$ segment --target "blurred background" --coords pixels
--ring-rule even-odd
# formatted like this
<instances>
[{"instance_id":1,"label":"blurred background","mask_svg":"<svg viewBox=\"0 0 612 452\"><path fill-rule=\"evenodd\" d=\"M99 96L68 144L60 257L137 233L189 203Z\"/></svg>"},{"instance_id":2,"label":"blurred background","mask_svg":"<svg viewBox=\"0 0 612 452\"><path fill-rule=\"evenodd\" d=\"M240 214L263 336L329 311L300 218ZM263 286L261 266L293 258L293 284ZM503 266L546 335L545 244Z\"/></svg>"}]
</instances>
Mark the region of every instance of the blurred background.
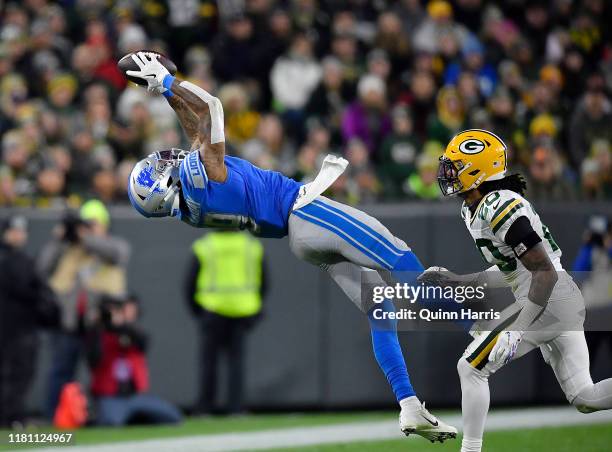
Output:
<instances>
[{"instance_id":1,"label":"blurred background","mask_svg":"<svg viewBox=\"0 0 612 452\"><path fill-rule=\"evenodd\" d=\"M133 163L152 151L189 146L167 101L129 83L115 66L125 53L148 48L171 57L181 76L216 94L224 104L228 153L305 182L312 180L328 152L345 156L351 165L326 195L371 212L412 247L426 265L440 264L464 273L484 267L460 219L456 200L442 200L436 180L437 163L447 141L460 129L491 129L507 143L511 170L523 172L529 183L529 196L562 248L565 268L598 272L604 287L610 280L612 196L612 82L611 5L604 0L421 0L148 0L144 1L68 0L0 1L0 202L4 219L0 315L2 423L6 428L42 419L73 426L85 423L84 397L90 397L89 421L110 425L132 422L131 413L147 413L154 422L180 422L182 415L299 410L385 409L394 407L393 397L372 356L367 322L323 273L291 257L285 241L262 240L260 257L247 263L258 270L249 311L236 322L233 313L215 311L205 300L205 260L199 251L203 232L169 221L145 221L129 208L125 184ZM432 407L458 407L460 393L454 364L469 341L463 333L421 334L414 332L400 335L416 390ZM565 402L550 370L535 352L493 379L493 402L499 404L548 404ZM610 332L591 337L594 380L612 373ZM521 390L508 383L521 381Z\"/></svg>"}]
</instances>

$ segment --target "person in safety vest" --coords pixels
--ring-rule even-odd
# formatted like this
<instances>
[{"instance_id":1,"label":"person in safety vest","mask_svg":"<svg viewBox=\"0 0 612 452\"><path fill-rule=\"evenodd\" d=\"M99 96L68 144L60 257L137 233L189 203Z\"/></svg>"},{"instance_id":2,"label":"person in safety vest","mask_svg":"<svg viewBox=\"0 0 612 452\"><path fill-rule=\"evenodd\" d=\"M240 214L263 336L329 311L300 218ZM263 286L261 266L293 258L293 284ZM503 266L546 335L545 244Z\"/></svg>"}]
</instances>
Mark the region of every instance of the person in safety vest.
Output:
<instances>
[{"instance_id":1,"label":"person in safety vest","mask_svg":"<svg viewBox=\"0 0 612 452\"><path fill-rule=\"evenodd\" d=\"M248 331L260 316L262 308L262 301L266 290L263 247L259 240L247 233L227 230L219 230L208 234L195 241L192 247L193 255L186 282L186 295L190 308L199 320L202 334L201 357L201 385L196 410L199 414L211 413L214 409L215 396L217 391L217 362L222 351L226 353L229 368L227 412L234 415L243 411L243 384L244 341Z\"/></svg>"}]
</instances>

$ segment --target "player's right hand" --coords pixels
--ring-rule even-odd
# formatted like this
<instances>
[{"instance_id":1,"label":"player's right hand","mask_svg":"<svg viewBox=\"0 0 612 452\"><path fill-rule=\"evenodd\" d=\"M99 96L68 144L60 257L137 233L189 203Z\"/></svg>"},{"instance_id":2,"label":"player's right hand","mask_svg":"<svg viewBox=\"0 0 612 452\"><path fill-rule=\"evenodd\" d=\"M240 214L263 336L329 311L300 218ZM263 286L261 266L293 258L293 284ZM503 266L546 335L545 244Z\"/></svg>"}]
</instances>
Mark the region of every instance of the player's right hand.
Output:
<instances>
[{"instance_id":1,"label":"player's right hand","mask_svg":"<svg viewBox=\"0 0 612 452\"><path fill-rule=\"evenodd\" d=\"M129 70L125 73L130 76L140 78L147 82L148 91L153 91L161 94L167 90L163 85L164 77L171 74L166 67L158 61L158 55L148 52L137 52L132 55L132 58L139 68L139 71Z\"/></svg>"},{"instance_id":2,"label":"player's right hand","mask_svg":"<svg viewBox=\"0 0 612 452\"><path fill-rule=\"evenodd\" d=\"M520 331L502 331L499 335L496 342L489 355L489 361L500 364L506 364L513 359L516 353L524 332Z\"/></svg>"}]
</instances>

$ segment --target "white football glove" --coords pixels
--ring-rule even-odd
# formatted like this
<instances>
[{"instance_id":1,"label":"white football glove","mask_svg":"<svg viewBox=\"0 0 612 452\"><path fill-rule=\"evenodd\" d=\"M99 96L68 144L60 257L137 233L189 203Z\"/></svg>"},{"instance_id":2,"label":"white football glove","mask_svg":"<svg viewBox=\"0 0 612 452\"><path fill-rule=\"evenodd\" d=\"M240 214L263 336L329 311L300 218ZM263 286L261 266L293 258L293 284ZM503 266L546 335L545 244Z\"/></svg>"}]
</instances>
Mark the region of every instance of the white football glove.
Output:
<instances>
[{"instance_id":1,"label":"white football glove","mask_svg":"<svg viewBox=\"0 0 612 452\"><path fill-rule=\"evenodd\" d=\"M433 266L428 268L420 275L417 277L417 281L428 284L445 285L456 280L453 278L459 275L454 274L444 267L437 266Z\"/></svg>"},{"instance_id":2,"label":"white football glove","mask_svg":"<svg viewBox=\"0 0 612 452\"><path fill-rule=\"evenodd\" d=\"M166 67L161 64L158 60L158 55L148 52L138 52L132 55L132 58L139 68L139 71L127 70L126 74L130 76L140 78L147 82L147 87L148 91L152 91L161 94L168 90L163 85L164 78L170 74Z\"/></svg>"},{"instance_id":3,"label":"white football glove","mask_svg":"<svg viewBox=\"0 0 612 452\"><path fill-rule=\"evenodd\" d=\"M494 363L505 364L512 360L516 353L524 332L522 331L502 331L499 335L496 343L489 354L489 361Z\"/></svg>"}]
</instances>

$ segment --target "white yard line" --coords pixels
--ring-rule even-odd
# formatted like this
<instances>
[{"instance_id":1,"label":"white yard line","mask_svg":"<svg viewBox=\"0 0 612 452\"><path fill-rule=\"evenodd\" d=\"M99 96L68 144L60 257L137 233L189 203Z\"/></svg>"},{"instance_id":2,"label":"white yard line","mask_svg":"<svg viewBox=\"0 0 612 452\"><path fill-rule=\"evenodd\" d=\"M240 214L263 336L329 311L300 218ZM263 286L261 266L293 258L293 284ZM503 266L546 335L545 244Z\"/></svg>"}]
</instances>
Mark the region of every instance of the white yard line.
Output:
<instances>
[{"instance_id":1,"label":"white yard line","mask_svg":"<svg viewBox=\"0 0 612 452\"><path fill-rule=\"evenodd\" d=\"M291 428L250 432L215 434L184 437L154 439L141 441L119 442L91 446L71 447L67 450L71 452L116 452L120 451L141 452L212 452L249 451L289 447L293 447L352 442L385 440L402 438L397 423L392 421L377 421L367 422L360 422L337 424L326 426ZM571 407L506 410L497 410L490 413L487 424L487 431L526 429L612 423L612 411L600 412L587 415L581 414ZM444 417L445 422L458 426L462 423L459 415ZM56 447L46 449L36 449L36 452L59 452Z\"/></svg>"}]
</instances>

